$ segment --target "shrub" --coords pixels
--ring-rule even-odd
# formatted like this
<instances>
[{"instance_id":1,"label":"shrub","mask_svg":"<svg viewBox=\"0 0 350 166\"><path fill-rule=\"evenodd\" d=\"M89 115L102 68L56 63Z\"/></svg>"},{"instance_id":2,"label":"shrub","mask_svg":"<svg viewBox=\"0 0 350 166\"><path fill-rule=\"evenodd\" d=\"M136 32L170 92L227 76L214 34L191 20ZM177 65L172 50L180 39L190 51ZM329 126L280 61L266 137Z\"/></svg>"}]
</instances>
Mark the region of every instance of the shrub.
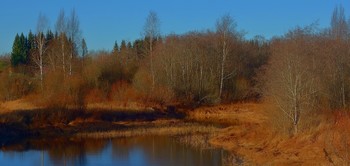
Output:
<instances>
[{"instance_id":1,"label":"shrub","mask_svg":"<svg viewBox=\"0 0 350 166\"><path fill-rule=\"evenodd\" d=\"M65 108L70 107L83 109L85 106L85 95L87 91L87 85L85 81L79 76L64 76L63 73L57 72L52 72L47 75L44 81L44 88L43 99L45 107L58 108Z\"/></svg>"},{"instance_id":2,"label":"shrub","mask_svg":"<svg viewBox=\"0 0 350 166\"><path fill-rule=\"evenodd\" d=\"M2 72L0 75L0 81L1 79L0 86L0 100L12 100L17 99L26 95L27 95L34 90L34 87L32 79L28 76L24 74L20 73L14 73L10 70L9 70Z\"/></svg>"}]
</instances>

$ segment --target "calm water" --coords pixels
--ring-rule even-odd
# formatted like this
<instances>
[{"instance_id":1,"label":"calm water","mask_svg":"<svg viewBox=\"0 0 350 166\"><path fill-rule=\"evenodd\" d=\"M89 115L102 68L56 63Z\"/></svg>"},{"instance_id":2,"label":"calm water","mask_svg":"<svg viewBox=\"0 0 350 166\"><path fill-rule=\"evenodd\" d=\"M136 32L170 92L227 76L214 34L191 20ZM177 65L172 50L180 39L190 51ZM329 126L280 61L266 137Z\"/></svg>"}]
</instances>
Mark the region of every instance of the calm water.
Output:
<instances>
[{"instance_id":1,"label":"calm water","mask_svg":"<svg viewBox=\"0 0 350 166\"><path fill-rule=\"evenodd\" d=\"M26 140L19 143L13 143L9 145L3 146L0 152L0 165L26 165L30 166L51 165L89 165L93 166L100 165L140 166L219 166L223 165L224 152L219 149L201 150L187 146L177 142L176 139L169 137L155 137L120 138L108 140L56 138L40 140Z\"/></svg>"}]
</instances>

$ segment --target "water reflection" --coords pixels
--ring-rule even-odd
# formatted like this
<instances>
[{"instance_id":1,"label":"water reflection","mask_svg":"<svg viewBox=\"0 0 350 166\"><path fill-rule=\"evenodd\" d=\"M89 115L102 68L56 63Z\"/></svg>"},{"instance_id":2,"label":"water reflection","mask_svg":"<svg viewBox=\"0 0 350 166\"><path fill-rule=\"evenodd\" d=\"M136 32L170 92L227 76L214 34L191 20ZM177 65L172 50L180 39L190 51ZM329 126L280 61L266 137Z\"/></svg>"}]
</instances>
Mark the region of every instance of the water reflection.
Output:
<instances>
[{"instance_id":1,"label":"water reflection","mask_svg":"<svg viewBox=\"0 0 350 166\"><path fill-rule=\"evenodd\" d=\"M148 136L150 137L144 137L122 138L108 140L104 139L88 139L66 138L55 138L36 140L25 140L18 143L5 145L1 147L0 156L0 164L3 165L97 165L154 166L161 166L165 165L174 166L180 165L187 166L185 165L193 166L191 165L211 166L222 165L224 155L222 150L214 149L196 149L177 142L174 138L166 137Z\"/></svg>"}]
</instances>

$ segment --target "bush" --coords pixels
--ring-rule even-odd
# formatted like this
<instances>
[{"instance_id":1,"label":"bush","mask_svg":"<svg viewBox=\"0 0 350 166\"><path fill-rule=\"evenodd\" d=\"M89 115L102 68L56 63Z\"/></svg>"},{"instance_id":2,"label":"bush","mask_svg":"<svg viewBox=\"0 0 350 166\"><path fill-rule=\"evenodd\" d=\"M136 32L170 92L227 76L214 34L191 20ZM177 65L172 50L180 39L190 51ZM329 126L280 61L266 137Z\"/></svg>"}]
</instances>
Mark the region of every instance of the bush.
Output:
<instances>
[{"instance_id":1,"label":"bush","mask_svg":"<svg viewBox=\"0 0 350 166\"><path fill-rule=\"evenodd\" d=\"M144 96L149 96L150 93L152 88L152 81L151 74L146 70L140 69L135 75L133 81L133 85L140 94Z\"/></svg>"},{"instance_id":2,"label":"bush","mask_svg":"<svg viewBox=\"0 0 350 166\"><path fill-rule=\"evenodd\" d=\"M150 96L150 101L153 102L163 105L164 104L170 103L174 101L175 96L173 90L168 87L162 86L157 86L152 92Z\"/></svg>"},{"instance_id":3,"label":"bush","mask_svg":"<svg viewBox=\"0 0 350 166\"><path fill-rule=\"evenodd\" d=\"M0 81L1 79L0 86L0 100L14 100L22 97L27 95L34 90L34 87L32 79L28 76L24 74L20 73L13 73L10 69L5 71L0 74Z\"/></svg>"},{"instance_id":4,"label":"bush","mask_svg":"<svg viewBox=\"0 0 350 166\"><path fill-rule=\"evenodd\" d=\"M110 95L111 100L118 101L126 102L131 101L135 101L139 99L140 95L141 94L138 94L135 88L130 84L126 81L118 81L112 85L112 87Z\"/></svg>"},{"instance_id":5,"label":"bush","mask_svg":"<svg viewBox=\"0 0 350 166\"><path fill-rule=\"evenodd\" d=\"M44 105L51 108L65 108L70 107L82 109L85 107L85 95L87 91L87 85L80 76L65 76L60 72L52 72L47 74L44 81L44 93L42 93L43 97Z\"/></svg>"}]
</instances>

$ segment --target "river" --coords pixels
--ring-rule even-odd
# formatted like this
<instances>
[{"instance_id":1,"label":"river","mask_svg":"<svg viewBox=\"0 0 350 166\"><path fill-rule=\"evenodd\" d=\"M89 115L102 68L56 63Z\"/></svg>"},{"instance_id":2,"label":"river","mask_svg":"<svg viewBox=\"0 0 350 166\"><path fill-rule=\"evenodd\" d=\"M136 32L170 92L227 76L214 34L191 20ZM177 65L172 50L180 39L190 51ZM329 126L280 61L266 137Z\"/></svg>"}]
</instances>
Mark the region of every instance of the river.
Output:
<instances>
[{"instance_id":1,"label":"river","mask_svg":"<svg viewBox=\"0 0 350 166\"><path fill-rule=\"evenodd\" d=\"M222 149L198 149L178 142L176 138L163 136L148 136L146 137L134 137L126 138L104 139L59 138L52 138L25 140L11 142L2 145L0 153L0 165L40 166L41 165L79 165L84 166L109 165L132 166L219 166L224 165L225 153Z\"/></svg>"}]
</instances>

